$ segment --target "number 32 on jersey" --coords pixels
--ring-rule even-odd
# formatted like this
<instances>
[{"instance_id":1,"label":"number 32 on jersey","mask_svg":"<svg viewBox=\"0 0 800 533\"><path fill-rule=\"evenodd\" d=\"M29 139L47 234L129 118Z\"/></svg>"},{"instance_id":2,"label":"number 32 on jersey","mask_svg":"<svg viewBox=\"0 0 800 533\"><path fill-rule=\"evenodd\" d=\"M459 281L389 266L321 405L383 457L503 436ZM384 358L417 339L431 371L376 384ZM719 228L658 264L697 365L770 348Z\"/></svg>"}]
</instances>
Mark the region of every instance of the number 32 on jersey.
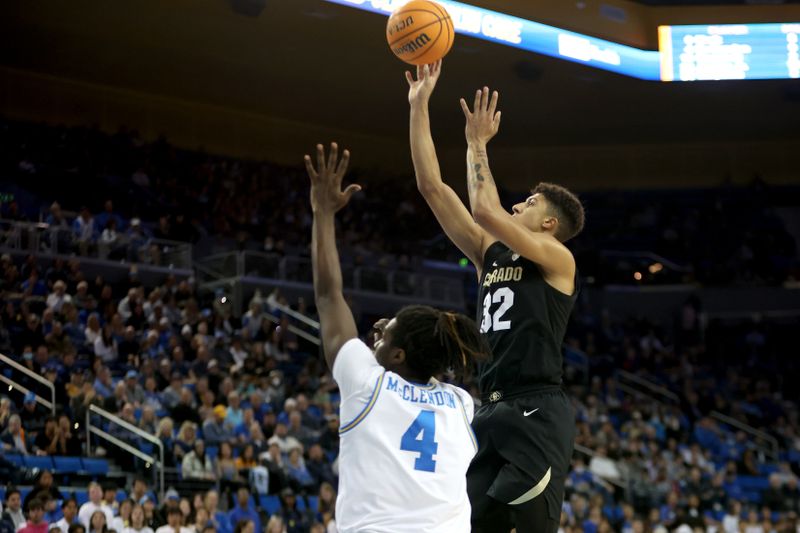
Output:
<instances>
[{"instance_id":1,"label":"number 32 on jersey","mask_svg":"<svg viewBox=\"0 0 800 533\"><path fill-rule=\"evenodd\" d=\"M501 287L493 292L487 292L482 305L483 311L483 316L480 327L480 332L485 333L492 331L501 331L511 329L511 320L504 320L503 316L514 304L514 291L508 287ZM500 304L493 313L491 311L493 304Z\"/></svg>"}]
</instances>

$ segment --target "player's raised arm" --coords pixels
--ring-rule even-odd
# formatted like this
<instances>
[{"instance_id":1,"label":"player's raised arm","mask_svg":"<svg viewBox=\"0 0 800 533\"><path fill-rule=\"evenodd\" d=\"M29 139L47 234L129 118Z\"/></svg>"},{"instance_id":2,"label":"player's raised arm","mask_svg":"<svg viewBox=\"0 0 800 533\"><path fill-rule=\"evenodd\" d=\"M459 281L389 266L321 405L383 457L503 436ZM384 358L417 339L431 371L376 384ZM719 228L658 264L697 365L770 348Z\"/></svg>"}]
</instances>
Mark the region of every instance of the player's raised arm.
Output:
<instances>
[{"instance_id":1,"label":"player's raised arm","mask_svg":"<svg viewBox=\"0 0 800 533\"><path fill-rule=\"evenodd\" d=\"M550 232L535 232L516 220L502 207L496 185L489 167L487 145L499 129L501 114L497 109L499 94L495 90L490 96L489 88L485 87L476 93L472 112L463 98L460 102L466 119L465 132L468 144L467 161L468 191L473 216L476 222L493 237L524 257L538 264L549 281L566 292L571 292L575 270L575 261L570 251ZM544 224L558 224L556 217L551 217L540 222Z\"/></svg>"},{"instance_id":2,"label":"player's raised arm","mask_svg":"<svg viewBox=\"0 0 800 533\"><path fill-rule=\"evenodd\" d=\"M433 140L431 135L428 102L441 72L441 60L435 63L417 68L417 80L406 70L406 76L409 86L410 120L410 145L418 189L425 199L448 237L473 263L480 271L484 250L484 246L488 245L485 233L475 222L458 195L447 185L443 182Z\"/></svg>"},{"instance_id":3,"label":"player's raised arm","mask_svg":"<svg viewBox=\"0 0 800 533\"><path fill-rule=\"evenodd\" d=\"M311 181L310 199L313 213L313 221L311 250L315 299L317 309L320 317L321 333L325 358L330 368L333 368L335 359L343 344L349 340L357 337L357 329L352 313L344 300L341 270L335 238L334 214L347 204L354 193L360 190L360 186L351 184L342 192L341 183L349 161L349 153L346 149L337 165L338 151L337 143L332 143L329 157L326 163L323 145L316 145L317 170L313 165L310 155L305 156L305 165Z\"/></svg>"}]
</instances>

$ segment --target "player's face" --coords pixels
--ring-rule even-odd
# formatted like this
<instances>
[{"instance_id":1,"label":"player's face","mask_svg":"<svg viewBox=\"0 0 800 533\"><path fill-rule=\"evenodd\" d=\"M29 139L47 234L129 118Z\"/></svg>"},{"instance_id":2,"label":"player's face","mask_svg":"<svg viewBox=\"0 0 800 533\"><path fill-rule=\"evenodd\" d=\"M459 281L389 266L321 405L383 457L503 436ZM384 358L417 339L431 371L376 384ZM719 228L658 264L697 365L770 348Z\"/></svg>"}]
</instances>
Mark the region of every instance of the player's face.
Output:
<instances>
[{"instance_id":1,"label":"player's face","mask_svg":"<svg viewBox=\"0 0 800 533\"><path fill-rule=\"evenodd\" d=\"M373 327L373 347L376 359L378 363L387 368L391 365L391 359L394 349L391 343L391 338L392 332L396 324L396 318L389 319L380 319Z\"/></svg>"},{"instance_id":2,"label":"player's face","mask_svg":"<svg viewBox=\"0 0 800 533\"><path fill-rule=\"evenodd\" d=\"M530 196L523 202L516 204L512 207L512 217L521 224L532 231L542 231L542 223L547 216L546 211L546 200L539 192Z\"/></svg>"}]
</instances>

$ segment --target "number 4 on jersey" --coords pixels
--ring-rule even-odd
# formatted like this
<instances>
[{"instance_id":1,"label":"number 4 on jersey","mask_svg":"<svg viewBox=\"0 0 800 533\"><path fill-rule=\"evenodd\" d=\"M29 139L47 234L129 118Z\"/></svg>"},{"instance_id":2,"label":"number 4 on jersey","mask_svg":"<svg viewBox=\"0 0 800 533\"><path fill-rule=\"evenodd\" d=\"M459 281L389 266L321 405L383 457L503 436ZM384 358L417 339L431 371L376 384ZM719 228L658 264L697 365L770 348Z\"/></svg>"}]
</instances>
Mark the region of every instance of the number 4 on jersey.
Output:
<instances>
[{"instance_id":1,"label":"number 4 on jersey","mask_svg":"<svg viewBox=\"0 0 800 533\"><path fill-rule=\"evenodd\" d=\"M418 416L403 435L401 439L401 450L415 452L421 454L415 461L415 470L431 472L435 472L436 462L433 457L437 452L438 448L438 444L435 440L435 413L431 410L422 410Z\"/></svg>"},{"instance_id":2,"label":"number 4 on jersey","mask_svg":"<svg viewBox=\"0 0 800 533\"><path fill-rule=\"evenodd\" d=\"M487 292L483 304L483 316L480 328L481 333L486 333L492 330L497 331L507 330L511 328L511 320L502 320L503 315L513 306L514 300L514 291L507 287L501 287L493 293ZM489 312L493 303L501 303L500 307L495 311L493 315Z\"/></svg>"}]
</instances>

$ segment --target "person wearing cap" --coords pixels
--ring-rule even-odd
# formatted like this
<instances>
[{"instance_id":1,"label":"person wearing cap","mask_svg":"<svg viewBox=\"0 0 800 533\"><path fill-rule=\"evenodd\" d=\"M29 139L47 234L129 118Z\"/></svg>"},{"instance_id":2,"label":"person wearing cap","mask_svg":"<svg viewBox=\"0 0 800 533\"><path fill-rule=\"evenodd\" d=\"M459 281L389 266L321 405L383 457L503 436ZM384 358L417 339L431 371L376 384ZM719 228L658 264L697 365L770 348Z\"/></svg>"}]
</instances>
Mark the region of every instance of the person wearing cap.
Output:
<instances>
[{"instance_id":1,"label":"person wearing cap","mask_svg":"<svg viewBox=\"0 0 800 533\"><path fill-rule=\"evenodd\" d=\"M141 406L145 400L145 396L143 388L139 383L139 373L135 370L129 370L125 376L125 395L126 401L132 403L136 406Z\"/></svg>"},{"instance_id":2,"label":"person wearing cap","mask_svg":"<svg viewBox=\"0 0 800 533\"><path fill-rule=\"evenodd\" d=\"M19 414L23 426L29 433L35 433L44 429L46 419L49 413L42 407L37 404L35 393L29 391L25 394L23 407Z\"/></svg>"},{"instance_id":3,"label":"person wearing cap","mask_svg":"<svg viewBox=\"0 0 800 533\"><path fill-rule=\"evenodd\" d=\"M218 404L213 409L208 419L203 424L203 434L209 446L217 447L223 442L235 443L235 438L231 429L225 420L227 416L227 409L223 404Z\"/></svg>"},{"instance_id":4,"label":"person wearing cap","mask_svg":"<svg viewBox=\"0 0 800 533\"><path fill-rule=\"evenodd\" d=\"M289 487L285 487L280 493L281 506L280 515L287 527L291 531L307 531L311 523L311 519L310 512L301 512L297 507L295 492Z\"/></svg>"}]
</instances>

